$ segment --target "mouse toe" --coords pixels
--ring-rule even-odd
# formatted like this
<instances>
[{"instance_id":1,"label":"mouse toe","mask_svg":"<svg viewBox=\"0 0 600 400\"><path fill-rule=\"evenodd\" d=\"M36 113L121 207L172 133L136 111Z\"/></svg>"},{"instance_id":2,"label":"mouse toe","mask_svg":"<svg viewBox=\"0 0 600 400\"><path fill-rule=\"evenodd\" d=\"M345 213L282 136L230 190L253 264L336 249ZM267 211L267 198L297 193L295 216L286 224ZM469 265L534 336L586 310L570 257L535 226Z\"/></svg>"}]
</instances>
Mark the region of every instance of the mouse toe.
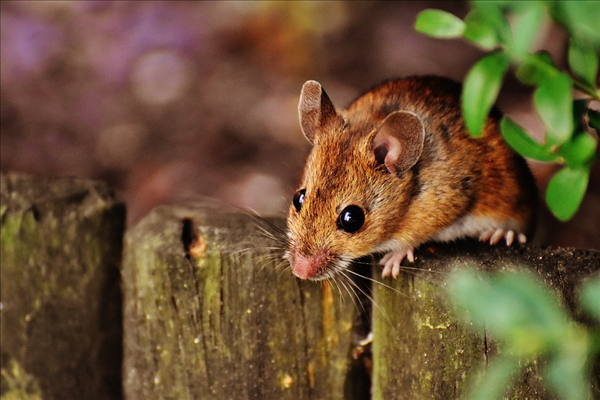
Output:
<instances>
[{"instance_id":1,"label":"mouse toe","mask_svg":"<svg viewBox=\"0 0 600 400\"><path fill-rule=\"evenodd\" d=\"M380 261L380 264L384 266L382 273L382 277L386 277L391 276L397 278L400 272L402 262L406 257L410 262L414 262L414 252L412 248L406 248L408 249L399 250L387 253Z\"/></svg>"}]
</instances>

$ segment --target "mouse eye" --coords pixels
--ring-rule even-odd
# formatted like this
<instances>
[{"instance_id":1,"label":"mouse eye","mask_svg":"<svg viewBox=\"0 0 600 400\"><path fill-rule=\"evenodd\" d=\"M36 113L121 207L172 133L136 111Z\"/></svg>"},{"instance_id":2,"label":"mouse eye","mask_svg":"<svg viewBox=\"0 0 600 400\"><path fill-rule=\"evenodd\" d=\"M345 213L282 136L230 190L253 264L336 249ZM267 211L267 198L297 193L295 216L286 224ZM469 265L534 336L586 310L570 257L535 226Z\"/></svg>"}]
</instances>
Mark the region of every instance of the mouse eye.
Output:
<instances>
[{"instance_id":1,"label":"mouse eye","mask_svg":"<svg viewBox=\"0 0 600 400\"><path fill-rule=\"evenodd\" d=\"M363 226L365 219L365 215L363 210L361 207L354 205L350 205L343 209L338 218L337 222L338 228L342 229L348 233L352 233L357 231Z\"/></svg>"},{"instance_id":2,"label":"mouse eye","mask_svg":"<svg viewBox=\"0 0 600 400\"><path fill-rule=\"evenodd\" d=\"M293 198L293 204L296 210L300 211L301 208L305 198L305 194L306 190L302 189L297 192L296 193Z\"/></svg>"}]
</instances>

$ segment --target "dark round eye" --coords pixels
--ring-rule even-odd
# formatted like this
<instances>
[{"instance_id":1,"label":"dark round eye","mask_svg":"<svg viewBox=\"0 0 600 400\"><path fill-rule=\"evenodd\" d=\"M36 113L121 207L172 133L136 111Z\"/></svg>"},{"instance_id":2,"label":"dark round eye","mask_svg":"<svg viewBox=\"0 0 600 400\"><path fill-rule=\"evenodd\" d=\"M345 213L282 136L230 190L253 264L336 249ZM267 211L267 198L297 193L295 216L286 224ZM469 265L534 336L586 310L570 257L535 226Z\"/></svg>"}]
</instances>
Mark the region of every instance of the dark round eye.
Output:
<instances>
[{"instance_id":1,"label":"dark round eye","mask_svg":"<svg viewBox=\"0 0 600 400\"><path fill-rule=\"evenodd\" d=\"M354 205L350 205L343 209L338 218L337 223L338 227L343 230L347 232L352 233L357 231L363 226L365 219L365 215L363 209L358 206Z\"/></svg>"},{"instance_id":2,"label":"dark round eye","mask_svg":"<svg viewBox=\"0 0 600 400\"><path fill-rule=\"evenodd\" d=\"M293 198L293 204L296 210L300 211L301 208L305 198L305 194L306 190L302 189L297 192L296 193Z\"/></svg>"}]
</instances>

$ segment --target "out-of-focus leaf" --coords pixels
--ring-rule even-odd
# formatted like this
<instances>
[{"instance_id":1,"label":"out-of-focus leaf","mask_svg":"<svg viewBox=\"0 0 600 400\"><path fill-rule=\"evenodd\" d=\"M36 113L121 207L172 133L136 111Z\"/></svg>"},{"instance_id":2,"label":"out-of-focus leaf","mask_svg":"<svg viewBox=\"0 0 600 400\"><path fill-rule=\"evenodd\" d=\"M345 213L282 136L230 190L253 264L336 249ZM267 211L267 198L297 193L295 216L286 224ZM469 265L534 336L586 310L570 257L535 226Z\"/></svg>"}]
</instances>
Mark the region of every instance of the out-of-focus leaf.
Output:
<instances>
[{"instance_id":1,"label":"out-of-focus leaf","mask_svg":"<svg viewBox=\"0 0 600 400\"><path fill-rule=\"evenodd\" d=\"M462 35L465 28L465 24L462 20L450 13L440 10L428 9L418 13L415 25L415 29L420 32L439 38L446 38L459 37Z\"/></svg>"},{"instance_id":2,"label":"out-of-focus leaf","mask_svg":"<svg viewBox=\"0 0 600 400\"><path fill-rule=\"evenodd\" d=\"M465 18L465 28L463 37L471 41L485 49L492 49L501 44L508 44L511 40L510 26L503 13L498 8L490 7L486 9L474 8Z\"/></svg>"},{"instance_id":3,"label":"out-of-focus leaf","mask_svg":"<svg viewBox=\"0 0 600 400\"><path fill-rule=\"evenodd\" d=\"M544 51L540 51L533 54L527 55L523 60L522 64L520 64L516 71L517 78L522 82L526 84L540 86L543 82L547 82L559 75L559 72L556 68L549 54Z\"/></svg>"},{"instance_id":4,"label":"out-of-focus leaf","mask_svg":"<svg viewBox=\"0 0 600 400\"><path fill-rule=\"evenodd\" d=\"M589 168L583 167L575 168L571 168L567 166L562 169L552 177L547 187L546 194L546 201L553 214L560 220L565 221L571 219L578 209L586 191L589 179Z\"/></svg>"},{"instance_id":5,"label":"out-of-focus leaf","mask_svg":"<svg viewBox=\"0 0 600 400\"><path fill-rule=\"evenodd\" d=\"M559 153L565 160L568 166L572 168L576 168L581 166L585 166L594 156L597 144L595 139L588 132L580 132L574 136L560 147Z\"/></svg>"},{"instance_id":6,"label":"out-of-focus leaf","mask_svg":"<svg viewBox=\"0 0 600 400\"><path fill-rule=\"evenodd\" d=\"M582 306L588 313L596 318L596 320L600 321L600 275L589 281L581 288L580 295L580 302Z\"/></svg>"},{"instance_id":7,"label":"out-of-focus leaf","mask_svg":"<svg viewBox=\"0 0 600 400\"><path fill-rule=\"evenodd\" d=\"M485 56L474 65L467 75L465 79L462 95L462 108L466 126L470 133L475 137L479 137L489 113L498 95L503 77L509 65L509 59L506 53L502 51L496 51Z\"/></svg>"},{"instance_id":8,"label":"out-of-focus leaf","mask_svg":"<svg viewBox=\"0 0 600 400\"><path fill-rule=\"evenodd\" d=\"M473 8L478 8L486 10L492 8L496 8L500 10L505 9L511 11L517 11L522 9L528 7L527 2L510 0L473 0L470 2Z\"/></svg>"},{"instance_id":9,"label":"out-of-focus leaf","mask_svg":"<svg viewBox=\"0 0 600 400\"><path fill-rule=\"evenodd\" d=\"M519 59L522 59L528 53L534 42L537 35L544 16L544 8L541 2L525 2L530 6L521 10L515 14L513 24L513 39L510 52Z\"/></svg>"},{"instance_id":10,"label":"out-of-focus leaf","mask_svg":"<svg viewBox=\"0 0 600 400\"><path fill-rule=\"evenodd\" d=\"M599 27L600 15L600 8L597 1L547 1L545 2L549 9L553 19L560 24L564 25L574 38L587 40L595 49L600 49L600 31Z\"/></svg>"},{"instance_id":11,"label":"out-of-focus leaf","mask_svg":"<svg viewBox=\"0 0 600 400\"><path fill-rule=\"evenodd\" d=\"M553 291L542 283L534 274L523 269L486 274L466 269L460 269L450 274L447 281L447 292L458 311L466 311L469 319L474 326L492 336L501 345L501 351L491 362L488 369L478 377L476 384L469 389L466 399L500 399L525 360L541 357L545 360L544 375L547 387L554 390L560 399L587 399L589 387L590 361L599 350L592 331L580 326L570 318ZM600 320L600 274L586 285L580 293L581 304L592 304L584 307Z\"/></svg>"},{"instance_id":12,"label":"out-of-focus leaf","mask_svg":"<svg viewBox=\"0 0 600 400\"><path fill-rule=\"evenodd\" d=\"M467 312L469 318L477 329L485 329L485 322L488 315L488 308L487 304L492 294L492 289L489 280L486 280L483 275L477 273L470 270L459 270L454 272L449 276L448 281L447 291L453 304L458 308ZM476 303L472 301L473 297L479 299Z\"/></svg>"},{"instance_id":13,"label":"out-of-focus leaf","mask_svg":"<svg viewBox=\"0 0 600 400\"><path fill-rule=\"evenodd\" d=\"M498 339L503 341L514 354L532 356L561 340L567 326L565 324L566 314L559 304L556 296L545 287L528 272L505 272L496 274L493 279L487 279L471 271L458 271L450 275L448 282L448 292L453 303L461 309L466 310L472 323L478 327L485 327L488 332Z\"/></svg>"},{"instance_id":14,"label":"out-of-focus leaf","mask_svg":"<svg viewBox=\"0 0 600 400\"><path fill-rule=\"evenodd\" d=\"M507 341L515 354L524 354L533 355L550 343L558 341L565 330L567 315L560 305L555 293L551 291L530 273L521 271L498 273L492 285L495 291L496 302L504 303L495 305L496 313L491 309L492 314L488 319L488 328L490 332ZM504 318L497 319L496 316L506 314Z\"/></svg>"},{"instance_id":15,"label":"out-of-focus leaf","mask_svg":"<svg viewBox=\"0 0 600 400\"><path fill-rule=\"evenodd\" d=\"M517 152L523 156L541 161L555 161L559 158L543 145L533 139L517 124L508 117L504 117L502 120L500 125L502 134L507 143Z\"/></svg>"},{"instance_id":16,"label":"out-of-focus leaf","mask_svg":"<svg viewBox=\"0 0 600 400\"><path fill-rule=\"evenodd\" d=\"M547 140L549 144L560 144L568 140L572 133L573 127L573 123L572 116L573 112L572 95L572 81L566 74L560 73L556 78L543 82L536 90L534 94L534 103L536 108L547 128Z\"/></svg>"},{"instance_id":17,"label":"out-of-focus leaf","mask_svg":"<svg viewBox=\"0 0 600 400\"><path fill-rule=\"evenodd\" d=\"M568 57L570 67L573 72L584 80L583 81L591 86L595 86L598 72L598 55L594 48L580 40L572 39L569 46Z\"/></svg>"},{"instance_id":18,"label":"out-of-focus leaf","mask_svg":"<svg viewBox=\"0 0 600 400\"><path fill-rule=\"evenodd\" d=\"M472 387L466 399L472 400L489 399L501 399L520 368L519 359L515 357L504 355L498 355L492 362L489 368L485 371L485 375L481 376L476 385Z\"/></svg>"},{"instance_id":19,"label":"out-of-focus leaf","mask_svg":"<svg viewBox=\"0 0 600 400\"><path fill-rule=\"evenodd\" d=\"M564 351L549 360L544 370L549 386L553 389L555 393L559 394L559 398L566 400L588 400L589 388L589 383L586 378L589 374L589 365L587 359L587 342L583 336L580 340L571 340L565 345L570 345L569 351ZM579 345L580 348L573 348Z\"/></svg>"}]
</instances>

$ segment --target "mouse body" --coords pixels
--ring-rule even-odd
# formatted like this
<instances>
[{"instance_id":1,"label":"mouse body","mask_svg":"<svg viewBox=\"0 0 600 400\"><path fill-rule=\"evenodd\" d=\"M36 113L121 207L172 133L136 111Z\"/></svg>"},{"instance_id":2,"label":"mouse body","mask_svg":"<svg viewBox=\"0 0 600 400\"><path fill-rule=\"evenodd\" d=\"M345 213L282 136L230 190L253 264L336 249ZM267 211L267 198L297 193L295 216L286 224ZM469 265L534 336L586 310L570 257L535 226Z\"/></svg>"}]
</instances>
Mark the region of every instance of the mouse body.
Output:
<instances>
[{"instance_id":1,"label":"mouse body","mask_svg":"<svg viewBox=\"0 0 600 400\"><path fill-rule=\"evenodd\" d=\"M345 270L351 261L370 254L382 253L383 276L398 276L403 259L415 260L413 250L426 241L450 241L470 237L495 244L503 240L509 245L515 240L524 243L533 230L537 197L535 182L524 159L512 151L502 139L499 129L500 113L494 108L487 119L481 138L472 138L467 131L461 113L460 99L461 85L448 79L432 76L422 76L389 81L375 87L353 101L346 109L338 112L318 81L308 81L303 86L298 107L300 124L303 133L312 146L305 165L299 189L294 196L287 218L288 249L285 256L290 262L294 274L301 279L328 279Z\"/></svg>"}]
</instances>

